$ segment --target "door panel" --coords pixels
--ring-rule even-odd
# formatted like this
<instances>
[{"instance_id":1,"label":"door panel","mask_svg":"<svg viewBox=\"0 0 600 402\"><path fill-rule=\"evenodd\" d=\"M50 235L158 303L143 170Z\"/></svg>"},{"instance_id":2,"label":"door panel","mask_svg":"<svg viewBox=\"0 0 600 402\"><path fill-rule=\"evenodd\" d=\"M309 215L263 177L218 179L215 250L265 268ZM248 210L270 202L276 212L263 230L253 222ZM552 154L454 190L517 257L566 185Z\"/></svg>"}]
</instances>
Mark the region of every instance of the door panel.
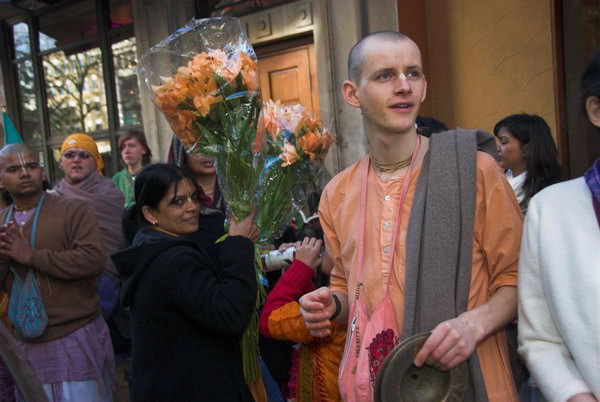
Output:
<instances>
[{"instance_id":1,"label":"door panel","mask_svg":"<svg viewBox=\"0 0 600 402\"><path fill-rule=\"evenodd\" d=\"M311 44L285 50L259 57L259 72L262 91L264 99L280 100L284 104L299 103L306 107L310 113L318 114L319 110L318 93L316 78L316 65L314 55L314 45Z\"/></svg>"}]
</instances>

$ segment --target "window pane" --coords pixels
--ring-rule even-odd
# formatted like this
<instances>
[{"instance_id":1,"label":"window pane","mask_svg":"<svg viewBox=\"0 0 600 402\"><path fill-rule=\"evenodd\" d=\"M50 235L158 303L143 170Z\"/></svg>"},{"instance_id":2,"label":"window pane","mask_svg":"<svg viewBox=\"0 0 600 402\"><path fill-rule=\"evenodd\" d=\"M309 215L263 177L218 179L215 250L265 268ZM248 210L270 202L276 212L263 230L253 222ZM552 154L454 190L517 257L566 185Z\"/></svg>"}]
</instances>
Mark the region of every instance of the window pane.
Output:
<instances>
[{"instance_id":1,"label":"window pane","mask_svg":"<svg viewBox=\"0 0 600 402\"><path fill-rule=\"evenodd\" d=\"M13 40L15 51L15 59L19 59L30 55L30 46L29 29L26 23L23 22L13 25L12 29L13 33Z\"/></svg>"},{"instance_id":2,"label":"window pane","mask_svg":"<svg viewBox=\"0 0 600 402\"><path fill-rule=\"evenodd\" d=\"M108 129L107 107L102 73L101 54L100 49L96 48L84 52L73 54L67 54L61 51L44 56L43 61L50 125L52 135L65 135L75 132L88 132Z\"/></svg>"},{"instance_id":3,"label":"window pane","mask_svg":"<svg viewBox=\"0 0 600 402\"><path fill-rule=\"evenodd\" d=\"M32 146L41 143L42 137L40 119L37 107L37 99L34 82L33 67L31 60L26 60L17 64L17 76L19 84L18 86L21 118L23 123L21 133L23 140Z\"/></svg>"},{"instance_id":4,"label":"window pane","mask_svg":"<svg viewBox=\"0 0 600 402\"><path fill-rule=\"evenodd\" d=\"M102 139L94 138L97 145L105 166L103 173L106 177L108 177L117 172L113 172L111 168L112 160L112 155L110 143L109 139L105 138L100 138ZM52 161L54 165L54 184L58 183L64 176L63 172L60 168L60 161L61 155L60 151L61 147L61 144L52 147L51 149Z\"/></svg>"},{"instance_id":5,"label":"window pane","mask_svg":"<svg viewBox=\"0 0 600 402\"><path fill-rule=\"evenodd\" d=\"M131 7L131 0L110 0L109 7L110 12L110 16L111 28L115 28L133 23L133 15Z\"/></svg>"},{"instance_id":6,"label":"window pane","mask_svg":"<svg viewBox=\"0 0 600 402\"><path fill-rule=\"evenodd\" d=\"M69 6L40 17L40 30L39 35L41 51L51 50L56 47L60 47L82 39L96 37L97 33L97 28L95 0L83 0Z\"/></svg>"},{"instance_id":7,"label":"window pane","mask_svg":"<svg viewBox=\"0 0 600 402\"><path fill-rule=\"evenodd\" d=\"M44 149L39 146L32 147L33 154L37 154L38 157L41 165L44 167L46 175L46 180L48 176L48 171L47 167L48 165L47 161L48 162L45 158L43 150ZM51 185L50 181L48 179L48 184Z\"/></svg>"},{"instance_id":8,"label":"window pane","mask_svg":"<svg viewBox=\"0 0 600 402\"><path fill-rule=\"evenodd\" d=\"M61 144L51 148L51 153L50 153L54 169L53 185L56 185L64 176L64 174L59 165L60 161L61 153L60 154L61 145L63 144Z\"/></svg>"},{"instance_id":9,"label":"window pane","mask_svg":"<svg viewBox=\"0 0 600 402\"><path fill-rule=\"evenodd\" d=\"M119 126L124 126L141 125L141 109L137 76L135 70L137 63L135 38L130 38L113 44L112 48L116 81L119 121Z\"/></svg>"}]
</instances>

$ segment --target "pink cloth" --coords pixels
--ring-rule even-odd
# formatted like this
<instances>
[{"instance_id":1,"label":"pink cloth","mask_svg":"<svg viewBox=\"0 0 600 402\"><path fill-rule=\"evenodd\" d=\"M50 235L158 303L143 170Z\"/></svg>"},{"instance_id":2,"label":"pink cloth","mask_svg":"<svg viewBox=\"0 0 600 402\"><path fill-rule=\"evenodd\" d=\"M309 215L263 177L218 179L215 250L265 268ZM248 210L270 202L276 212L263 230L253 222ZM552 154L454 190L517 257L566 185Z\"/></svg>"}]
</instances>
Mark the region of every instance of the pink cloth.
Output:
<instances>
[{"instance_id":1,"label":"pink cloth","mask_svg":"<svg viewBox=\"0 0 600 402\"><path fill-rule=\"evenodd\" d=\"M95 381L102 394L109 396L113 391L115 371L115 360L109 330L102 316L98 316L88 324L68 335L49 342L36 344L19 342L20 346L24 349L28 359L42 384L51 385L55 400L60 400L61 383L69 381Z\"/></svg>"},{"instance_id":2,"label":"pink cloth","mask_svg":"<svg viewBox=\"0 0 600 402\"><path fill-rule=\"evenodd\" d=\"M349 326L345 348L346 352L340 364L338 379L342 400L367 402L373 400L374 385L377 373L387 355L399 342L399 329L397 323L393 304L390 298L389 288L392 275L383 278L385 282L385 294L383 299L371 314L368 314L365 299L365 291L360 286L363 282L362 270L364 261L368 179L370 164L368 159L363 159L360 166L362 179L359 215L358 256L353 272L356 277L358 285L351 303L348 322ZM415 162L420 146L420 138L412 154L410 171L403 178L398 212L395 221L389 263L386 272L391 272L393 265L393 257L402 220L402 209L409 187Z\"/></svg>"},{"instance_id":3,"label":"pink cloth","mask_svg":"<svg viewBox=\"0 0 600 402\"><path fill-rule=\"evenodd\" d=\"M75 185L69 184L64 178L54 187L53 191L59 195L67 197L80 199L87 202L91 207L95 213L103 235L106 251L109 256L106 262L105 271L115 282L119 283L119 276L113 263L110 256L125 244L121 226L121 221L124 209L124 198L123 193L116 188L112 180L101 176L95 171L83 181Z\"/></svg>"}]
</instances>

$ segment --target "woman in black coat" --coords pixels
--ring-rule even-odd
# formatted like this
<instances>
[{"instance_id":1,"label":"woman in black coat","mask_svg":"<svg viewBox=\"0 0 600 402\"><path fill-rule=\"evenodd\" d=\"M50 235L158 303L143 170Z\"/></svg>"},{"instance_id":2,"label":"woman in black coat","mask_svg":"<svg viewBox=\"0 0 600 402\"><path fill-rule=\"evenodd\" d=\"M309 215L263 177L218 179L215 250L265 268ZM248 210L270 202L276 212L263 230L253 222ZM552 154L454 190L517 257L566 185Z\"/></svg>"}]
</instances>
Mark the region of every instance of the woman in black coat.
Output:
<instances>
[{"instance_id":1,"label":"woman in black coat","mask_svg":"<svg viewBox=\"0 0 600 402\"><path fill-rule=\"evenodd\" d=\"M123 279L122 302L131 309L132 348L132 400L144 401L251 401L252 397L243 377L239 340L252 315L257 291L254 267L254 242L258 235L252 216L239 223L231 221L227 239L220 246L218 260L214 261L198 243L183 237L198 230L199 216L198 191L193 178L185 170L165 164L157 164L145 168L137 177L135 185L136 204L124 216L124 231L134 236L130 247L114 255L113 259Z\"/></svg>"}]
</instances>

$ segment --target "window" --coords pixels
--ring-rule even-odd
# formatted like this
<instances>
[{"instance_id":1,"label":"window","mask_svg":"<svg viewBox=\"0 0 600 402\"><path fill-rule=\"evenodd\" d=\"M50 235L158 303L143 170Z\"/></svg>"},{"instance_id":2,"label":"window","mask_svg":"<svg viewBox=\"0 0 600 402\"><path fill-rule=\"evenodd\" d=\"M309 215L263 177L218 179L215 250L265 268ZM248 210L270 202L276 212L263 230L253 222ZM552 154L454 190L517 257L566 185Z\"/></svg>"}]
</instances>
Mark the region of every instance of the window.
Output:
<instances>
[{"instance_id":1,"label":"window","mask_svg":"<svg viewBox=\"0 0 600 402\"><path fill-rule=\"evenodd\" d=\"M131 0L75 0L48 7L42 12L28 16L24 14L11 22L10 28L14 70L14 87L19 103L19 120L23 139L33 147L44 151L50 160L46 162L52 183L63 176L58 167L60 145L66 136L75 132L85 132L95 139L105 160L105 174L110 175L118 170L119 152L110 144L115 144L117 130L124 126L140 126L142 121L137 78L135 68L137 64ZM106 71L114 71L114 77L106 78ZM39 48L31 47L37 43Z\"/></svg>"},{"instance_id":2,"label":"window","mask_svg":"<svg viewBox=\"0 0 600 402\"><path fill-rule=\"evenodd\" d=\"M50 121L50 136L64 137L72 133L88 131L84 122L90 118L99 97L94 95L98 91L99 79L103 70L100 48L93 48L85 51L69 55L69 51L59 51L43 56L44 69L46 73L44 79L47 95L47 104ZM98 126L93 126L95 131L108 128L107 108L105 104L99 111L102 115L105 123ZM68 71L67 65L75 66L72 71ZM104 92L103 81L100 89ZM96 87L94 92L94 82Z\"/></svg>"},{"instance_id":3,"label":"window","mask_svg":"<svg viewBox=\"0 0 600 402\"><path fill-rule=\"evenodd\" d=\"M115 68L116 86L116 92L118 104L119 120L120 126L136 126L142 124L141 117L141 106L139 100L139 92L138 81L135 69L137 67L136 48L135 40L131 38L114 43L112 46L113 60Z\"/></svg>"},{"instance_id":4,"label":"window","mask_svg":"<svg viewBox=\"0 0 600 402\"><path fill-rule=\"evenodd\" d=\"M17 95L19 103L19 110L21 126L21 134L24 140L34 146L40 146L42 138L42 128L39 122L39 116L37 104L36 87L31 51L31 44L28 24L24 22L20 22L15 24L11 27L14 50L14 72L16 76L14 82L18 83L17 90Z\"/></svg>"}]
</instances>

